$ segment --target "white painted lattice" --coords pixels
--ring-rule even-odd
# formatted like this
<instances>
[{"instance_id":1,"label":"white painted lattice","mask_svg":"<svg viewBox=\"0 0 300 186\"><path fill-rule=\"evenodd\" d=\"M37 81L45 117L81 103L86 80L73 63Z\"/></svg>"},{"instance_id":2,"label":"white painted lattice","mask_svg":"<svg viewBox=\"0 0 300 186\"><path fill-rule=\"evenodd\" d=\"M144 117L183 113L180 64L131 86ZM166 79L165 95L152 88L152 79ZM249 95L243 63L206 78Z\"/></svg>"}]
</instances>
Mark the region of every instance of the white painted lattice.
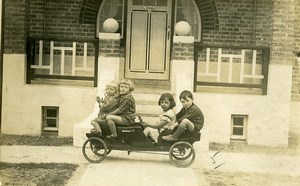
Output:
<instances>
[{"instance_id":1,"label":"white painted lattice","mask_svg":"<svg viewBox=\"0 0 300 186\"><path fill-rule=\"evenodd\" d=\"M241 65L240 66L239 72L240 76L239 83L244 83L244 79L248 78L249 79L262 79L265 77L262 75L257 75L256 72L256 68L257 60L256 62L257 54L257 50L249 50L247 51L252 51L252 57L251 74L246 74L245 71L245 54L247 50L245 49L241 49L241 54L225 54L222 52L222 48L218 48L217 65L217 69L215 73L211 72L211 66L210 68L211 58L210 60L211 52L211 48L207 48L206 52L205 67L205 72L199 73L200 76L211 77L216 77L216 82L221 82L222 64L222 59L226 58L229 59L228 66L228 77L227 81L228 83L232 83L232 78L234 73L238 73L233 70L233 59L239 59Z\"/></svg>"},{"instance_id":2,"label":"white painted lattice","mask_svg":"<svg viewBox=\"0 0 300 186\"><path fill-rule=\"evenodd\" d=\"M77 67L76 64L76 42L72 42L72 47L66 47L56 46L54 45L54 41L50 41L50 60L49 65L43 65L43 48L44 43L41 39L39 42L38 62L39 63L36 65L31 65L31 68L36 69L45 69L49 70L49 75L53 75L54 67L54 51L60 51L61 54L60 59L60 74L58 75L65 75L65 52L69 50L72 54L72 61L71 70L72 74L70 75L74 76L76 75L76 71L94 71L94 68L91 68L87 67L87 42L84 42L84 49L82 65L81 67Z\"/></svg>"}]
</instances>

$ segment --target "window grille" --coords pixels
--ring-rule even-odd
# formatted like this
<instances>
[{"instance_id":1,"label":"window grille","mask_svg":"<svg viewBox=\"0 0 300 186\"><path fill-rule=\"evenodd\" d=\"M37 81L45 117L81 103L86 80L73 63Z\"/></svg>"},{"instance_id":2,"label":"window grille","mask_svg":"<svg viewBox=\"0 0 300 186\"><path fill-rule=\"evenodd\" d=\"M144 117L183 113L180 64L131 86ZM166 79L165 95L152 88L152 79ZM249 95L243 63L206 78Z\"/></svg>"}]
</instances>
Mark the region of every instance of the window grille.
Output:
<instances>
[{"instance_id":1,"label":"window grille","mask_svg":"<svg viewBox=\"0 0 300 186\"><path fill-rule=\"evenodd\" d=\"M58 131L59 123L59 107L49 106L42 106L42 115L43 127L43 131Z\"/></svg>"},{"instance_id":2,"label":"window grille","mask_svg":"<svg viewBox=\"0 0 300 186\"><path fill-rule=\"evenodd\" d=\"M231 139L234 140L246 140L246 133L248 117L247 115L232 115L231 118Z\"/></svg>"}]
</instances>

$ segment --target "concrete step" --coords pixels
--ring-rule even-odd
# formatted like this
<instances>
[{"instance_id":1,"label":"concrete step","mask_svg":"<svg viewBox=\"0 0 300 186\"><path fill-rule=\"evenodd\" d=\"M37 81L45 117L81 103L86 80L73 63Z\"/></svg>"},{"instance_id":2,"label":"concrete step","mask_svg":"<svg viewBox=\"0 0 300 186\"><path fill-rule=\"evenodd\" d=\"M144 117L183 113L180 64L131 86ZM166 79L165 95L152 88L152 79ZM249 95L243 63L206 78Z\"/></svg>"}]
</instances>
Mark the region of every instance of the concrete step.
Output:
<instances>
[{"instance_id":1,"label":"concrete step","mask_svg":"<svg viewBox=\"0 0 300 186\"><path fill-rule=\"evenodd\" d=\"M171 90L171 85L170 81L166 80L146 80L136 79L132 79L135 85L135 92L140 93L145 93L150 94L154 93L155 94L159 94L159 95L165 92L170 92Z\"/></svg>"},{"instance_id":2,"label":"concrete step","mask_svg":"<svg viewBox=\"0 0 300 186\"><path fill-rule=\"evenodd\" d=\"M141 101L141 102L143 101L158 102L159 99L161 95L160 93L145 93L135 92L135 90L132 94L134 97L136 101L136 102Z\"/></svg>"},{"instance_id":3,"label":"concrete step","mask_svg":"<svg viewBox=\"0 0 300 186\"><path fill-rule=\"evenodd\" d=\"M160 106L151 104L146 105L142 105L136 104L136 111L137 113L150 114L156 114L158 115L161 111L161 110Z\"/></svg>"},{"instance_id":4,"label":"concrete step","mask_svg":"<svg viewBox=\"0 0 300 186\"><path fill-rule=\"evenodd\" d=\"M172 83L168 80L158 80L142 79L131 79L132 81L137 87L142 86L156 87L165 88L170 88L171 84Z\"/></svg>"}]
</instances>

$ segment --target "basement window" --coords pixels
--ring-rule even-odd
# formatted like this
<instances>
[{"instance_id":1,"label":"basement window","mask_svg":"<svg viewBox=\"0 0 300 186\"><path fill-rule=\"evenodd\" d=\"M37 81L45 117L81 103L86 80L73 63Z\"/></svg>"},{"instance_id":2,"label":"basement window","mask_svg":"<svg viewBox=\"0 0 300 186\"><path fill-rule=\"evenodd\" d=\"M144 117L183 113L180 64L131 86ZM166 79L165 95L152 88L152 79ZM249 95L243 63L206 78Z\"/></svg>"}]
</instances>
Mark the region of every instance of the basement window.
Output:
<instances>
[{"instance_id":1,"label":"basement window","mask_svg":"<svg viewBox=\"0 0 300 186\"><path fill-rule=\"evenodd\" d=\"M59 121L59 107L51 106L42 106L42 115L43 131L58 131Z\"/></svg>"},{"instance_id":2,"label":"basement window","mask_svg":"<svg viewBox=\"0 0 300 186\"><path fill-rule=\"evenodd\" d=\"M246 139L246 133L248 117L247 115L232 115L231 118L231 140L236 141L234 140L238 141L240 140L245 141Z\"/></svg>"}]
</instances>

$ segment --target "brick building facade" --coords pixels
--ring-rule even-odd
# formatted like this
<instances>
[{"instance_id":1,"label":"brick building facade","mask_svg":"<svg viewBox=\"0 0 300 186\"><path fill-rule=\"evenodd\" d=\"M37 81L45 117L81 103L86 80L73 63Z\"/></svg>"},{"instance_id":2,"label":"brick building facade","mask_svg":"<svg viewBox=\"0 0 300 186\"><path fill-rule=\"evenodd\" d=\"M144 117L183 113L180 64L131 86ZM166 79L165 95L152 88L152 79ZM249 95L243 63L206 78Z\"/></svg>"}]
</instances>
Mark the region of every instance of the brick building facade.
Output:
<instances>
[{"instance_id":1,"label":"brick building facade","mask_svg":"<svg viewBox=\"0 0 300 186\"><path fill-rule=\"evenodd\" d=\"M171 45L170 53L171 69L169 79L173 85L177 78L172 75L176 70L180 70L181 62L187 61L188 69L194 69L194 46L200 44L215 46L227 46L244 48L251 47L270 47L269 59L271 72L269 80L268 91L272 91L272 83L279 78L271 75L281 66L287 67L285 75L289 77L288 68L292 66L292 79L283 76L282 80L287 79L293 83L289 91L283 94L294 101L300 101L300 60L296 60L296 54L300 52L300 27L298 23L300 19L300 2L296 0L192 0L194 6L199 12L201 19L200 41L190 42L185 43L180 40L176 40L174 32L175 20L171 20ZM4 33L4 73L14 68L8 64L16 58L21 61L17 63L25 68L17 71L25 76L20 77L19 87L25 84L22 78L26 77L26 61L21 59L28 53L27 39L36 37L41 38L54 38L79 40L99 39L99 63L112 60L114 65L119 63L115 77L123 78L127 61L128 39L126 35L126 20L124 24L124 36L119 39L99 38L97 18L102 3L107 1L97 0L70 0L62 1L54 0L50 1L40 0L4 0L4 22L3 27ZM86 89L79 87L81 94L76 96L77 88L62 87L68 93L64 96L59 96L58 100L53 99L39 98L42 103L32 110L40 113L40 105L60 105L60 113L64 113L64 116L60 115L61 126L63 128L58 135L67 136L71 135L70 126L85 118L92 109L88 105L92 105L95 91L92 86ZM76 97L76 104L83 105L86 110L81 112L74 118L68 109L73 110L68 105L73 105L71 94ZM25 115L10 110L14 103L3 103L9 105L4 107L3 115L11 114L21 117ZM24 132L30 134L39 134L40 128L40 119L36 119L33 130ZM12 131L8 124L2 123L2 132L9 133L21 134L21 131ZM263 102L264 109L270 108L269 99L265 101L263 96L256 99L249 96L249 100L255 100ZM47 92L48 87L33 85L37 95ZM258 118L257 113L246 111L241 107L240 111L230 108L235 113L248 116L248 112ZM256 126L248 133L268 130L270 126L264 127ZM230 134L221 138L212 138L212 141L221 142L228 142ZM288 137L283 133L284 142L276 142L275 145L285 145ZM263 144L263 136L260 141L250 140L252 144ZM10 79L4 77L4 86L9 86ZM228 98L224 92L216 92L224 99ZM195 92L200 100L205 102L204 96ZM282 116L279 120L288 123L287 116ZM61 91L61 87L55 88L54 96ZM12 97L6 92L3 99ZM208 123L215 123L213 116L207 116L213 118ZM14 122L9 119L3 119L3 122ZM288 101L287 107L291 101L285 97L283 101ZM220 126L210 128L211 132ZM31 87L25 85L26 92ZM268 92L269 97L276 93ZM237 103L244 98L238 97ZM169 91L176 91L178 87L174 88ZM272 106L282 106L287 106L284 104ZM63 99L64 105L59 104ZM77 43L77 47L84 47ZM286 128L287 124L279 129ZM93 54L88 48L88 53ZM243 107L249 102L241 105ZM168 1L174 3L178 1ZM188 81L191 77L186 77ZM212 112L208 108L207 112ZM274 117L271 113L269 117ZM266 133L262 132L259 136ZM249 113L249 122L251 118ZM289 110L285 114L289 114Z\"/></svg>"}]
</instances>

